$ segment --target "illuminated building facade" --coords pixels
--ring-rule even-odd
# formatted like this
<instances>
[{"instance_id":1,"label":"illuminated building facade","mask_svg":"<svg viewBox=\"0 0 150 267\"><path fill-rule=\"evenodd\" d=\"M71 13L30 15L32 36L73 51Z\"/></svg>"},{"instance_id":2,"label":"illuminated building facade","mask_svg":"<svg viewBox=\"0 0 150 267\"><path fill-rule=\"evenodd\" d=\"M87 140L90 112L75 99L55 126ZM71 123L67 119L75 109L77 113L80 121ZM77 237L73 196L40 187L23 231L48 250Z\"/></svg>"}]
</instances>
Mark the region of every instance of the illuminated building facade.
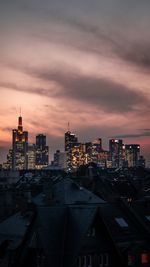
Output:
<instances>
[{"instance_id":1,"label":"illuminated building facade","mask_svg":"<svg viewBox=\"0 0 150 267\"><path fill-rule=\"evenodd\" d=\"M107 166L108 164L108 155L109 155L108 151L102 150L103 151L99 152L98 156L98 160L97 163L99 167L103 167L104 168L109 166Z\"/></svg>"},{"instance_id":2,"label":"illuminated building facade","mask_svg":"<svg viewBox=\"0 0 150 267\"><path fill-rule=\"evenodd\" d=\"M13 129L12 134L12 169L16 170L20 170L27 169L27 160L28 142L28 133L27 131L23 131L22 119L21 115L18 119L18 129Z\"/></svg>"},{"instance_id":3,"label":"illuminated building facade","mask_svg":"<svg viewBox=\"0 0 150 267\"><path fill-rule=\"evenodd\" d=\"M75 135L75 134L72 133L68 130L65 134L65 150L67 158L66 161L67 166L67 170L70 171L72 168L72 149L73 147L78 145L78 139Z\"/></svg>"},{"instance_id":4,"label":"illuminated building facade","mask_svg":"<svg viewBox=\"0 0 150 267\"><path fill-rule=\"evenodd\" d=\"M29 144L28 147L28 169L35 169L36 159L36 149L35 144Z\"/></svg>"},{"instance_id":5,"label":"illuminated building facade","mask_svg":"<svg viewBox=\"0 0 150 267\"><path fill-rule=\"evenodd\" d=\"M46 135L42 134L40 134L36 136L36 165L36 169L42 169L43 167L47 167L49 163L49 148L46 144Z\"/></svg>"},{"instance_id":6,"label":"illuminated building facade","mask_svg":"<svg viewBox=\"0 0 150 267\"><path fill-rule=\"evenodd\" d=\"M86 148L85 144L81 144L81 143L79 144L74 146L71 151L71 164L73 169L77 169L79 166L87 164L87 159Z\"/></svg>"},{"instance_id":7,"label":"illuminated building facade","mask_svg":"<svg viewBox=\"0 0 150 267\"><path fill-rule=\"evenodd\" d=\"M102 151L102 140L103 139L99 138L98 139L92 142L92 146L91 149L92 147L91 156L91 162L93 162L97 164L98 163L99 155Z\"/></svg>"},{"instance_id":8,"label":"illuminated building facade","mask_svg":"<svg viewBox=\"0 0 150 267\"><path fill-rule=\"evenodd\" d=\"M138 144L128 144L130 145L125 145L125 149L126 159L128 166L129 167L137 167L139 162L140 154L140 145Z\"/></svg>"},{"instance_id":9,"label":"illuminated building facade","mask_svg":"<svg viewBox=\"0 0 150 267\"><path fill-rule=\"evenodd\" d=\"M110 159L112 163L112 167L116 168L121 167L122 167L123 163L123 143L121 139L110 139L109 141L109 145Z\"/></svg>"}]
</instances>

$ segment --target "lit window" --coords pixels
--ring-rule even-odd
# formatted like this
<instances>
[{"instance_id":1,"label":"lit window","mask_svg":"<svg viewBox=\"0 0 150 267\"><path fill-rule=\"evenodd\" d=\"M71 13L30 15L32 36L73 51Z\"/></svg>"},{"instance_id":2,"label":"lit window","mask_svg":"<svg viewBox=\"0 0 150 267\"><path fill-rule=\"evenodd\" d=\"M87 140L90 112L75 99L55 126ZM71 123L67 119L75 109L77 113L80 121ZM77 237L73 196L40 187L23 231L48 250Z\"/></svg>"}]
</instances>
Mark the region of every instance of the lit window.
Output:
<instances>
[{"instance_id":1,"label":"lit window","mask_svg":"<svg viewBox=\"0 0 150 267\"><path fill-rule=\"evenodd\" d=\"M143 264L147 264L149 262L149 258L147 253L142 253L141 256L141 263Z\"/></svg>"},{"instance_id":2,"label":"lit window","mask_svg":"<svg viewBox=\"0 0 150 267\"><path fill-rule=\"evenodd\" d=\"M128 226L127 222L122 218L115 218L116 222L118 223L120 227L125 228L129 227Z\"/></svg>"}]
</instances>

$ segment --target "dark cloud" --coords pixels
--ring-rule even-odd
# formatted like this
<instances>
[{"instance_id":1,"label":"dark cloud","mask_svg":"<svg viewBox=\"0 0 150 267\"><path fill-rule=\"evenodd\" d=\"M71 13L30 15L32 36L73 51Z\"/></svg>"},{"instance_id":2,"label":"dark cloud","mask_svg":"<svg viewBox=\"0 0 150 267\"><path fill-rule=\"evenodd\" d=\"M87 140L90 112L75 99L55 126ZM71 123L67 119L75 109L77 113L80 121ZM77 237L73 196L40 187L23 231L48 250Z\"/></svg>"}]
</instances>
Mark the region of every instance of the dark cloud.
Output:
<instances>
[{"instance_id":1,"label":"dark cloud","mask_svg":"<svg viewBox=\"0 0 150 267\"><path fill-rule=\"evenodd\" d=\"M11 132L12 130L12 128L10 127L0 127L0 131L1 130L5 132Z\"/></svg>"},{"instance_id":2,"label":"dark cloud","mask_svg":"<svg viewBox=\"0 0 150 267\"><path fill-rule=\"evenodd\" d=\"M43 95L47 95L47 89L40 88L36 88L21 86L16 85L15 83L9 82L1 82L0 80L0 88L6 88L11 90L15 90L15 91L27 93L32 94ZM49 97L49 94L48 95Z\"/></svg>"},{"instance_id":3,"label":"dark cloud","mask_svg":"<svg viewBox=\"0 0 150 267\"><path fill-rule=\"evenodd\" d=\"M120 46L118 50L118 48L115 49L116 54L121 58L126 61L127 61L132 64L134 64L136 67L145 68L143 69L149 71L150 67L150 41L149 43L148 41L144 43L144 39L142 43L142 40L138 43L134 42L136 43L129 44L123 47Z\"/></svg>"},{"instance_id":4,"label":"dark cloud","mask_svg":"<svg viewBox=\"0 0 150 267\"><path fill-rule=\"evenodd\" d=\"M114 136L114 138L135 138L140 137L138 138L143 137L149 137L150 135L150 129L143 129L143 131L139 133L131 134L123 134Z\"/></svg>"},{"instance_id":5,"label":"dark cloud","mask_svg":"<svg viewBox=\"0 0 150 267\"><path fill-rule=\"evenodd\" d=\"M59 84L63 88L58 91L51 91L47 90L46 94L47 96L62 97L66 99L68 98L73 100L73 99L78 101L96 106L102 110L107 112L120 113L120 112L124 113L129 112L135 110L139 106L145 105L146 108L149 104L149 101L143 94L133 90L124 85L115 82L110 80L94 77L89 76L85 76L76 71L69 71L67 72L47 70L33 70L29 69L29 74L37 77L41 79L49 81L53 81Z\"/></svg>"},{"instance_id":6,"label":"dark cloud","mask_svg":"<svg viewBox=\"0 0 150 267\"><path fill-rule=\"evenodd\" d=\"M95 39L99 39L99 46L97 42L95 46L87 45L87 43L84 44L85 48L91 52L99 54L103 52L104 54L106 50L106 48L110 48L111 53L117 56L123 60L127 61L133 64L137 67L143 68L149 70L150 68L150 41L148 38L147 40L141 36L139 36L138 41L134 40L134 37L132 41L128 37L128 33L126 37L121 33L119 31L114 33L115 32L108 31L108 29L104 31L99 27L95 25L89 25L80 21L72 20L74 19L70 19L69 18L68 23L70 22L72 26L85 33L89 34L95 38Z\"/></svg>"},{"instance_id":7,"label":"dark cloud","mask_svg":"<svg viewBox=\"0 0 150 267\"><path fill-rule=\"evenodd\" d=\"M29 75L46 81L50 82L49 88L26 88L14 85L10 83L1 83L0 86L8 88L19 91L21 90L28 93L37 94L43 96L51 97L66 101L73 101L71 100L77 101L82 104L90 105L89 108L96 107L103 111L110 113L125 113L133 111L139 111L142 109L147 110L149 107L149 100L142 93L132 89L124 85L115 82L111 80L88 76L83 75L76 71L72 70L65 71L59 70L53 70L28 68L22 66L20 70ZM51 84L55 83L59 85L59 88L57 89Z\"/></svg>"}]
</instances>

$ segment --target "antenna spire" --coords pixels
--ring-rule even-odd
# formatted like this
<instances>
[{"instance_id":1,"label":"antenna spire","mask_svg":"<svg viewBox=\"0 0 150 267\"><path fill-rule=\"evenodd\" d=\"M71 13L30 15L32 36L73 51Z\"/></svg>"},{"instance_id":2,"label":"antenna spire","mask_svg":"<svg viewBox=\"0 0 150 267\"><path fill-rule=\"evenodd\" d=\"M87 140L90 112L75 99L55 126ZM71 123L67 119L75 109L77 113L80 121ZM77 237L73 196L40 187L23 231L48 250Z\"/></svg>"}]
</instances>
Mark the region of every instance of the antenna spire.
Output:
<instances>
[{"instance_id":1,"label":"antenna spire","mask_svg":"<svg viewBox=\"0 0 150 267\"><path fill-rule=\"evenodd\" d=\"M68 132L70 132L70 123L68 121Z\"/></svg>"}]
</instances>

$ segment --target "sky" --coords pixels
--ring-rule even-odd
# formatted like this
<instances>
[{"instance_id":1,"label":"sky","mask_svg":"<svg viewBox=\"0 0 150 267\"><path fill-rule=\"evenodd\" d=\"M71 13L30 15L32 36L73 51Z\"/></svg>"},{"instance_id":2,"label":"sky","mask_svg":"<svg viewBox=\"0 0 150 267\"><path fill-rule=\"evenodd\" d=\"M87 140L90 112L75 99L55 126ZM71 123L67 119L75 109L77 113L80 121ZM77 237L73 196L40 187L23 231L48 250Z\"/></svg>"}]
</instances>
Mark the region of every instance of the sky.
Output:
<instances>
[{"instance_id":1,"label":"sky","mask_svg":"<svg viewBox=\"0 0 150 267\"><path fill-rule=\"evenodd\" d=\"M149 17L150 9L150 1L144 0L75 0L0 0L0 7L0 162L5 161L8 150L11 146L12 136L12 129L17 128L17 119L21 106L24 127L29 133L29 142L34 144L36 134L41 133L46 134L51 156L56 149L64 150L64 135L69 121L71 131L77 135L81 142L92 141L99 137L103 139L103 148L108 150L108 140L113 137L123 139L125 144L137 143L141 145L141 153L146 157L148 166L150 163L150 42L150 21Z\"/></svg>"}]
</instances>

